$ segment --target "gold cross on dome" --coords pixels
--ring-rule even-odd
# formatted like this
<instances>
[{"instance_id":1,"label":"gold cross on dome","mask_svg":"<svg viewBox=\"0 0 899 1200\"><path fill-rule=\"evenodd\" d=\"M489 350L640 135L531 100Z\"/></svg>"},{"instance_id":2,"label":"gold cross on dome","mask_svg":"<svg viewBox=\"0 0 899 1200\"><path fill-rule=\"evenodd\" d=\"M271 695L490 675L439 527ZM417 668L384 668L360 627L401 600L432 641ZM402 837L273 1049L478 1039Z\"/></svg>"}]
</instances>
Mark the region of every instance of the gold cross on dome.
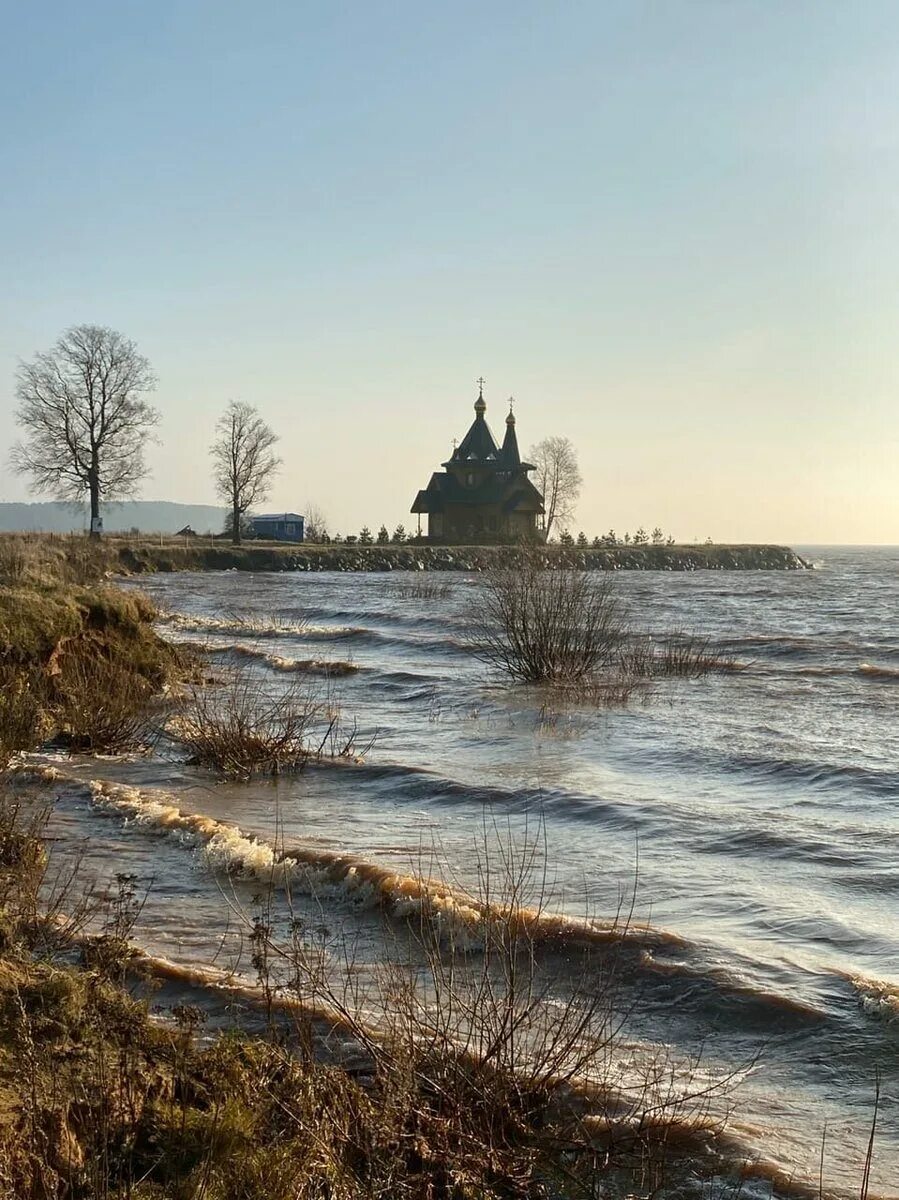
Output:
<instances>
[{"instance_id":1,"label":"gold cross on dome","mask_svg":"<svg viewBox=\"0 0 899 1200\"><path fill-rule=\"evenodd\" d=\"M483 377L478 377L480 378L476 381L479 386L479 390L482 396L484 385L486 381Z\"/></svg>"}]
</instances>

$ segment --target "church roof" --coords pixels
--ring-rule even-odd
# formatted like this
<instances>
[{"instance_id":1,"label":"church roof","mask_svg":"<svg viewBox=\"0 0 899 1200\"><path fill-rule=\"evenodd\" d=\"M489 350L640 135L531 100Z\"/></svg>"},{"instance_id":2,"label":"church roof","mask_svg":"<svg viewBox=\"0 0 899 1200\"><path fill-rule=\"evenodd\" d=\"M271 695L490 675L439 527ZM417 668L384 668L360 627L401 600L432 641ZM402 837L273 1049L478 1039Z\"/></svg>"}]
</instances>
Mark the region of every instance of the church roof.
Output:
<instances>
[{"instance_id":1,"label":"church roof","mask_svg":"<svg viewBox=\"0 0 899 1200\"><path fill-rule=\"evenodd\" d=\"M474 487L464 486L456 476L443 472L434 472L427 488L419 491L411 509L412 513L437 513L445 511L448 506L463 506L472 508L500 505L507 513L515 510L542 513L544 509L542 496L532 482L522 475L511 477L493 474Z\"/></svg>"},{"instance_id":2,"label":"church roof","mask_svg":"<svg viewBox=\"0 0 899 1200\"><path fill-rule=\"evenodd\" d=\"M475 419L464 438L452 455L450 462L455 463L497 461L499 454L499 446L485 419L486 404L482 387L475 405Z\"/></svg>"},{"instance_id":3,"label":"church roof","mask_svg":"<svg viewBox=\"0 0 899 1200\"><path fill-rule=\"evenodd\" d=\"M501 461L504 468L513 468L522 465L517 440L514 415L510 406L510 411L506 419L506 432L500 455Z\"/></svg>"}]
</instances>

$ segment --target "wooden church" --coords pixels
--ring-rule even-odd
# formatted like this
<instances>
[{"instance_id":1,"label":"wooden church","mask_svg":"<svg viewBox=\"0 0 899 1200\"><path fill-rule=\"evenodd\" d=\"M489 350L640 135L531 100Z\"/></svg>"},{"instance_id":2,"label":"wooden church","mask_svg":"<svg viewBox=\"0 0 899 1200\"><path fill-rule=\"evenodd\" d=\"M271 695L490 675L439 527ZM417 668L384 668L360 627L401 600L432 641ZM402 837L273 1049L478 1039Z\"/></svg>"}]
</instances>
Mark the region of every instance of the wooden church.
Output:
<instances>
[{"instance_id":1,"label":"wooden church","mask_svg":"<svg viewBox=\"0 0 899 1200\"><path fill-rule=\"evenodd\" d=\"M485 419L486 405L483 395L483 380L479 380L479 394L474 406L475 419L462 442L456 445L449 460L442 464L444 470L433 474L426 488L418 492L411 510L415 514L427 514L427 536L429 541L463 544L532 540L537 538L537 517L544 512L543 498L528 476L536 467L521 461L511 400L503 445L498 444Z\"/></svg>"}]
</instances>

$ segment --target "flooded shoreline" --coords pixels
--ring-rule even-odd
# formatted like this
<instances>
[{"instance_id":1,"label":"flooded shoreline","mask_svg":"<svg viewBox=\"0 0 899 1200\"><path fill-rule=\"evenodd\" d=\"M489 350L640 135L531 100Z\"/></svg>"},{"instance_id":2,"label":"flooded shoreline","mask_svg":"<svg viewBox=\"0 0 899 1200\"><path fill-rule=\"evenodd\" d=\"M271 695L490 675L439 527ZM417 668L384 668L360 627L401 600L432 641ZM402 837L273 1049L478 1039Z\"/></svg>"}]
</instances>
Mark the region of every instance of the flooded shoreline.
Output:
<instances>
[{"instance_id":1,"label":"flooded shoreline","mask_svg":"<svg viewBox=\"0 0 899 1200\"><path fill-rule=\"evenodd\" d=\"M178 575L149 577L141 583L172 614L160 630L229 659L233 651L276 688L286 661L346 664L338 683L342 704L378 741L364 766L244 785L221 783L161 747L150 759L42 763L59 771L56 843L87 846L88 866L108 881L113 865L148 881L147 909L136 936L141 947L189 972L242 960L234 906L251 912L261 873L292 876L273 913L286 930L292 913L353 941L364 974L383 954L383 915L393 924L425 895L416 879L432 877L450 910L477 893L483 848L538 835L545 846L542 954L560 983L577 967L587 921L607 940L624 902L629 916L622 976L629 1037L689 1060L701 1045L712 1072L741 1075L732 1097L735 1121L759 1131L755 1150L798 1175L813 1176L823 1123L844 1150L829 1166L833 1187L850 1186L867 1138L874 1075L884 1091L871 1189L889 1195L899 1157L896 1091L899 1069L896 776L893 670L899 668L899 633L895 626L896 564L859 555L818 572L783 575L629 576L626 597L635 621L700 629L721 645L739 646L751 666L734 676L670 683L647 703L609 712L572 709L546 716L532 692L501 686L465 655L459 616L478 583L460 578L448 598L416 602L401 597L402 578ZM238 607L243 629L220 627ZM477 905L461 924L470 937Z\"/></svg>"}]
</instances>

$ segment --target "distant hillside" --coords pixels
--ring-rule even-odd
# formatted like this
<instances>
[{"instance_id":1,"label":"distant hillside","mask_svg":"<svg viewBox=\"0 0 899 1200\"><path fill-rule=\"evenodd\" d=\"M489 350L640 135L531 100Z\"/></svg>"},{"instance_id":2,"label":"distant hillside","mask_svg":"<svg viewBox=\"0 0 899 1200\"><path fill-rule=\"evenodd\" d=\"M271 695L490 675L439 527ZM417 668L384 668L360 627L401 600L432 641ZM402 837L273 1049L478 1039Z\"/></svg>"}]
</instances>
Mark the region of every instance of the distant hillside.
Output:
<instances>
[{"instance_id":1,"label":"distant hillside","mask_svg":"<svg viewBox=\"0 0 899 1200\"><path fill-rule=\"evenodd\" d=\"M131 501L107 506L103 509L104 527L109 532L137 530L144 532L159 532L174 533L189 524L197 533L222 531L225 509L210 505L192 505L161 501ZM67 533L87 529L87 509L56 502L28 503L12 503L0 502L0 532L35 531Z\"/></svg>"}]
</instances>

